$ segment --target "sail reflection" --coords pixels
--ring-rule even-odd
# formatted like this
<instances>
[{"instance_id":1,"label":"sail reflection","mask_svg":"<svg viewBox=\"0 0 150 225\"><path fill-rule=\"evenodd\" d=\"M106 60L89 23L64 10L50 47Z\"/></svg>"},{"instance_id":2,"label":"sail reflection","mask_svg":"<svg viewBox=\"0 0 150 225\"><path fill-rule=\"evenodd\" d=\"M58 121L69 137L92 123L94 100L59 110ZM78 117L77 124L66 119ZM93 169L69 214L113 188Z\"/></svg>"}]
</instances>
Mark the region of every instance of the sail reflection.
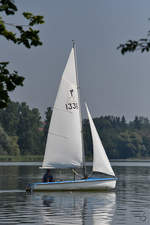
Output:
<instances>
[{"instance_id":1,"label":"sail reflection","mask_svg":"<svg viewBox=\"0 0 150 225\"><path fill-rule=\"evenodd\" d=\"M91 193L87 192L73 192L67 193L69 192L56 193L36 193L32 195L33 199L35 196L37 202L37 198L42 201L41 208L40 212L43 225L44 224L63 224L68 225L66 224L83 225L107 225L112 223L113 218L115 211L116 195L114 192L110 193L105 192L101 193L95 192Z\"/></svg>"}]
</instances>

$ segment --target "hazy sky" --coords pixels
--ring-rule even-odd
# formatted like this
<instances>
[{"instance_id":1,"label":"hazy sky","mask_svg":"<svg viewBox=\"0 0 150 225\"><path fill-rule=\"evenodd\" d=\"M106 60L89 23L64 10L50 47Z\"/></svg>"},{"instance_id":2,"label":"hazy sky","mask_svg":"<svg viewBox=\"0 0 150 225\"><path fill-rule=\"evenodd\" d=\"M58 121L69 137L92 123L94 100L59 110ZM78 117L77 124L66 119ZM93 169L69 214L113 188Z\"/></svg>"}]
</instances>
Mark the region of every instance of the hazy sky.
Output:
<instances>
[{"instance_id":1,"label":"hazy sky","mask_svg":"<svg viewBox=\"0 0 150 225\"><path fill-rule=\"evenodd\" d=\"M120 116L124 115L128 119L133 119L135 115L142 115L150 118L150 53L140 54L141 53L128 54L124 56L116 49L119 44L130 39L138 39L146 36L147 32L150 28L150 21L147 20L150 16L150 0L114 0L29 0L16 0L18 11L17 15L9 18L7 18L7 22L13 22L19 24L25 24L25 21L21 15L22 11L30 11L36 14L42 14L45 18L45 24L40 26L40 36L43 43L42 47L33 48L29 50L24 47L16 46L0 37L1 49L0 60L9 60L11 63L11 68L16 70L26 78L24 85L11 94L13 101L24 101L32 107L38 107L42 114L48 106L53 106L59 82L70 51L72 46L72 39L76 40L77 48L78 68L80 85L81 103L86 100L93 116L110 115Z\"/></svg>"}]
</instances>

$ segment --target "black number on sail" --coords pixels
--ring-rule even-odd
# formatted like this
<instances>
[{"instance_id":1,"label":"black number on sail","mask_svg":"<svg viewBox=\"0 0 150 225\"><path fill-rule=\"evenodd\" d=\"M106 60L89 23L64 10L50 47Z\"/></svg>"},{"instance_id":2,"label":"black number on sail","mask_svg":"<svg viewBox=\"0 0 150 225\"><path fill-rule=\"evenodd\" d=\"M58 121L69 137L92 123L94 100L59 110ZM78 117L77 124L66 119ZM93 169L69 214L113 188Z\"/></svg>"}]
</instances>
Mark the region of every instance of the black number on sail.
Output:
<instances>
[{"instance_id":1,"label":"black number on sail","mask_svg":"<svg viewBox=\"0 0 150 225\"><path fill-rule=\"evenodd\" d=\"M67 103L69 104L65 104L65 106L67 110L78 109L78 104L76 103Z\"/></svg>"}]
</instances>

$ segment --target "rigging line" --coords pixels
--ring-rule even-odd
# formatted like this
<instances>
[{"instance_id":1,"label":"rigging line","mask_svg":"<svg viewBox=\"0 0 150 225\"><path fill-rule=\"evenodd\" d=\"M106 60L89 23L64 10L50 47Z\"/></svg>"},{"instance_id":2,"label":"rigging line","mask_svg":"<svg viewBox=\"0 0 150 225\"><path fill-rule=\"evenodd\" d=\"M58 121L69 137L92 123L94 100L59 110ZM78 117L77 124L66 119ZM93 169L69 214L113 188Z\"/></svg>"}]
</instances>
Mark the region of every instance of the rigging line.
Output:
<instances>
[{"instance_id":1,"label":"rigging line","mask_svg":"<svg viewBox=\"0 0 150 225\"><path fill-rule=\"evenodd\" d=\"M83 177L74 169L72 169L72 171L73 173L81 178Z\"/></svg>"}]
</instances>

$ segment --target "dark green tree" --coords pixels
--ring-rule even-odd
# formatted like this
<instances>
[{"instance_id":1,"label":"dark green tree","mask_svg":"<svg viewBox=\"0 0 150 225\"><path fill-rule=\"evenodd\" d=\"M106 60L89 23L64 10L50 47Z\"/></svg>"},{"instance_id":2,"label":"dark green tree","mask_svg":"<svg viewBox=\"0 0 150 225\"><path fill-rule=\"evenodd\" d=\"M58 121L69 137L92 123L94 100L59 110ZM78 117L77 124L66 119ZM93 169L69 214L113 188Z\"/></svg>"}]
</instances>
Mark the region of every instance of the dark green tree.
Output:
<instances>
[{"instance_id":1,"label":"dark green tree","mask_svg":"<svg viewBox=\"0 0 150 225\"><path fill-rule=\"evenodd\" d=\"M4 16L15 15L18 9L14 1L12 0L0 0L0 36L4 37L7 40L13 42L13 43L18 45L22 44L23 45L27 48L29 49L33 46L38 46L43 44L40 40L39 35L39 30L33 29L32 27L36 25L38 25L44 23L43 16L37 15L33 15L32 13L28 12L24 12L22 13L23 17L27 20L27 23L24 25L8 23L3 18ZM0 62L0 108L5 108L10 100L9 93L10 92L14 90L18 86L23 86L24 77L20 76L17 71L10 72L8 68L9 61L4 61L6 62Z\"/></svg>"},{"instance_id":2,"label":"dark green tree","mask_svg":"<svg viewBox=\"0 0 150 225\"><path fill-rule=\"evenodd\" d=\"M82 123L83 125L83 133L84 147L85 155L87 160L92 159L93 155L93 151L92 140L91 133L90 129L89 122L86 118L85 121L84 119Z\"/></svg>"},{"instance_id":3,"label":"dark green tree","mask_svg":"<svg viewBox=\"0 0 150 225\"><path fill-rule=\"evenodd\" d=\"M150 144L150 124L148 119L143 117L136 116L134 120L128 123L127 123L125 118L124 115L121 119L117 117L111 116L105 116L98 118L94 119L95 124L98 132L101 139L106 152L109 158L117 159L122 158L122 159L131 158L135 158L146 157L150 156L150 152L149 148ZM88 159L92 159L92 142L88 120L84 120L84 124L83 129L85 144L86 155L88 156Z\"/></svg>"},{"instance_id":4,"label":"dark green tree","mask_svg":"<svg viewBox=\"0 0 150 225\"><path fill-rule=\"evenodd\" d=\"M42 140L41 142L42 135L40 129L39 131L41 121L39 120L41 119L39 111L36 108L31 110L27 104L25 103L21 103L19 109L19 121L17 129L18 143L20 148L21 154L41 154L42 152Z\"/></svg>"},{"instance_id":5,"label":"dark green tree","mask_svg":"<svg viewBox=\"0 0 150 225\"><path fill-rule=\"evenodd\" d=\"M19 155L20 153L19 147L17 143L17 137L15 136L8 136L7 134L1 126L0 127L0 155L4 155L8 154L11 155Z\"/></svg>"},{"instance_id":6,"label":"dark green tree","mask_svg":"<svg viewBox=\"0 0 150 225\"><path fill-rule=\"evenodd\" d=\"M28 105L26 103L10 102L6 108L0 110L0 123L9 137L11 137L11 142L12 140L13 145L15 145L15 140L18 144L20 149L20 153L23 154L42 154L43 152L42 143L42 139L43 133L40 129L41 125L41 119L40 114L38 109L34 108L35 109L30 109Z\"/></svg>"},{"instance_id":7,"label":"dark green tree","mask_svg":"<svg viewBox=\"0 0 150 225\"><path fill-rule=\"evenodd\" d=\"M48 133L49 126L51 118L52 113L52 109L49 107L48 107L45 113L45 119L44 123L43 136L42 141L43 139L42 143L43 141L43 148L45 148L46 141Z\"/></svg>"},{"instance_id":8,"label":"dark green tree","mask_svg":"<svg viewBox=\"0 0 150 225\"><path fill-rule=\"evenodd\" d=\"M13 135L17 135L18 123L19 125L20 118L19 120L20 116L20 103L16 102L9 102L8 106L5 108L0 110L0 122L2 126L7 133L7 134L12 136Z\"/></svg>"},{"instance_id":9,"label":"dark green tree","mask_svg":"<svg viewBox=\"0 0 150 225\"><path fill-rule=\"evenodd\" d=\"M126 128L127 125L126 120L124 114L121 119L121 123L123 128Z\"/></svg>"},{"instance_id":10,"label":"dark green tree","mask_svg":"<svg viewBox=\"0 0 150 225\"><path fill-rule=\"evenodd\" d=\"M119 49L120 49L122 54L124 55L125 53L130 52L128 53L132 52L139 51L142 53L145 52L149 52L150 48L150 32L149 30L145 38L143 38L136 40L129 40L122 44L121 44L116 48Z\"/></svg>"},{"instance_id":11,"label":"dark green tree","mask_svg":"<svg viewBox=\"0 0 150 225\"><path fill-rule=\"evenodd\" d=\"M146 149L143 141L143 137L140 134L140 133L133 131L129 131L130 130L120 133L119 138L118 146L119 154L119 158L127 158L138 157L144 156L145 152Z\"/></svg>"},{"instance_id":12,"label":"dark green tree","mask_svg":"<svg viewBox=\"0 0 150 225\"><path fill-rule=\"evenodd\" d=\"M135 116L135 118L133 122L133 127L136 129L140 129L141 127L141 122L138 116Z\"/></svg>"}]
</instances>

